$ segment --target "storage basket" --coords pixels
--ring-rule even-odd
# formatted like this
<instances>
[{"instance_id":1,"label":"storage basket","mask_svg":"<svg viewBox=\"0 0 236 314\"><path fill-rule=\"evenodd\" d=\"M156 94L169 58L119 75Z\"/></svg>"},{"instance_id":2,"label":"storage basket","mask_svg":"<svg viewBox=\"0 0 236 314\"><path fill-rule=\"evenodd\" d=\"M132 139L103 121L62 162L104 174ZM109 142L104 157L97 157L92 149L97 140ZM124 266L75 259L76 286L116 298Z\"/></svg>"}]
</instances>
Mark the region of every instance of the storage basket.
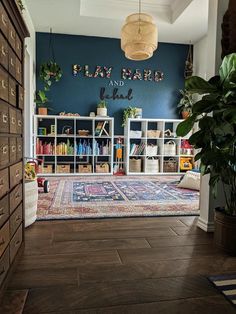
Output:
<instances>
[{"instance_id":1,"label":"storage basket","mask_svg":"<svg viewBox=\"0 0 236 314\"><path fill-rule=\"evenodd\" d=\"M177 160L173 158L169 158L168 160L164 160L163 163L163 172L178 172L178 165Z\"/></svg>"},{"instance_id":2,"label":"storage basket","mask_svg":"<svg viewBox=\"0 0 236 314\"><path fill-rule=\"evenodd\" d=\"M147 130L147 137L150 138L159 138L161 135L161 131L159 130Z\"/></svg>"},{"instance_id":3,"label":"storage basket","mask_svg":"<svg viewBox=\"0 0 236 314\"><path fill-rule=\"evenodd\" d=\"M148 173L158 173L159 171L159 159L157 158L151 157L147 157L145 161L145 172Z\"/></svg>"},{"instance_id":4,"label":"storage basket","mask_svg":"<svg viewBox=\"0 0 236 314\"><path fill-rule=\"evenodd\" d=\"M97 164L96 167L96 172L99 173L109 173L109 165L106 163L102 163L104 164Z\"/></svg>"},{"instance_id":5,"label":"storage basket","mask_svg":"<svg viewBox=\"0 0 236 314\"><path fill-rule=\"evenodd\" d=\"M130 138L141 138L142 136L142 131L132 130L130 130Z\"/></svg>"},{"instance_id":6,"label":"storage basket","mask_svg":"<svg viewBox=\"0 0 236 314\"><path fill-rule=\"evenodd\" d=\"M56 170L57 173L70 173L70 165L57 165Z\"/></svg>"},{"instance_id":7,"label":"storage basket","mask_svg":"<svg viewBox=\"0 0 236 314\"><path fill-rule=\"evenodd\" d=\"M42 173L52 173L53 172L53 168L52 165L43 165L42 169Z\"/></svg>"},{"instance_id":8,"label":"storage basket","mask_svg":"<svg viewBox=\"0 0 236 314\"><path fill-rule=\"evenodd\" d=\"M140 159L130 158L129 163L129 172L141 172L142 160Z\"/></svg>"},{"instance_id":9,"label":"storage basket","mask_svg":"<svg viewBox=\"0 0 236 314\"><path fill-rule=\"evenodd\" d=\"M89 130L78 130L78 135L81 136L88 136L89 134Z\"/></svg>"},{"instance_id":10,"label":"storage basket","mask_svg":"<svg viewBox=\"0 0 236 314\"><path fill-rule=\"evenodd\" d=\"M175 141L172 140L167 142L164 145L164 155L171 156L177 155L176 154L176 145Z\"/></svg>"},{"instance_id":11,"label":"storage basket","mask_svg":"<svg viewBox=\"0 0 236 314\"><path fill-rule=\"evenodd\" d=\"M150 145L150 144L146 146L146 155L149 156L156 156L158 153L158 146L156 145Z\"/></svg>"},{"instance_id":12,"label":"storage basket","mask_svg":"<svg viewBox=\"0 0 236 314\"><path fill-rule=\"evenodd\" d=\"M92 165L90 164L81 164L79 165L78 166L78 172L81 173L92 173Z\"/></svg>"}]
</instances>

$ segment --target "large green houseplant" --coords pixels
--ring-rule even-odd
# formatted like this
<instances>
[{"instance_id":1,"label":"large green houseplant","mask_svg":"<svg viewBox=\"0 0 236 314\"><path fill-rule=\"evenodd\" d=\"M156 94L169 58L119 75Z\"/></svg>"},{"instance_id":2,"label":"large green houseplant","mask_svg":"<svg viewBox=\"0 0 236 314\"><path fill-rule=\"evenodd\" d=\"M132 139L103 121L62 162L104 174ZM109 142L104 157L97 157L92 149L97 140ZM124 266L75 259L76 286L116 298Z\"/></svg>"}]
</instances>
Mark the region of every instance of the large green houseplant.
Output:
<instances>
[{"instance_id":1,"label":"large green houseplant","mask_svg":"<svg viewBox=\"0 0 236 314\"><path fill-rule=\"evenodd\" d=\"M236 254L236 235L235 231L236 225L236 52L225 57L220 68L218 75L207 81L200 77L194 76L187 79L185 83L185 87L187 91L201 95L201 99L194 104L192 108L192 112L188 119L179 124L177 131L178 136L186 136L196 122L200 128L190 138L190 143L200 152L195 156L195 160L201 160L201 171L203 175L210 174L210 179L209 183L215 196L216 196L218 183L222 182L225 198L225 206L216 212L215 227L215 237L217 244L221 246L230 253Z\"/></svg>"}]
</instances>

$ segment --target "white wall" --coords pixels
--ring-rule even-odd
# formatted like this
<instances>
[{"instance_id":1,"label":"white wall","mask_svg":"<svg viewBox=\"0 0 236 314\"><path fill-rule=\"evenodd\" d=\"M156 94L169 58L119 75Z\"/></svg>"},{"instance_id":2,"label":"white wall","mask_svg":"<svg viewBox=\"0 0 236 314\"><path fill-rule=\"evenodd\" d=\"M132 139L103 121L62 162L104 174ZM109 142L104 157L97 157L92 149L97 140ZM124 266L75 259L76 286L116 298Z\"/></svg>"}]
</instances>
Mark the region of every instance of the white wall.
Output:
<instances>
[{"instance_id":1,"label":"white wall","mask_svg":"<svg viewBox=\"0 0 236 314\"><path fill-rule=\"evenodd\" d=\"M34 96L36 85L36 44L35 29L31 18L26 5L24 1L25 10L23 10L23 17L30 33L30 37L25 39L25 64L24 68L25 74L25 112L24 118L25 138L24 142L25 144L24 155L28 157L32 157L33 155L32 135L33 125L32 125L34 110Z\"/></svg>"},{"instance_id":2,"label":"white wall","mask_svg":"<svg viewBox=\"0 0 236 314\"><path fill-rule=\"evenodd\" d=\"M194 54L193 52L194 57L193 62L194 74L203 78L206 79L207 73L207 36L204 37L194 45Z\"/></svg>"}]
</instances>

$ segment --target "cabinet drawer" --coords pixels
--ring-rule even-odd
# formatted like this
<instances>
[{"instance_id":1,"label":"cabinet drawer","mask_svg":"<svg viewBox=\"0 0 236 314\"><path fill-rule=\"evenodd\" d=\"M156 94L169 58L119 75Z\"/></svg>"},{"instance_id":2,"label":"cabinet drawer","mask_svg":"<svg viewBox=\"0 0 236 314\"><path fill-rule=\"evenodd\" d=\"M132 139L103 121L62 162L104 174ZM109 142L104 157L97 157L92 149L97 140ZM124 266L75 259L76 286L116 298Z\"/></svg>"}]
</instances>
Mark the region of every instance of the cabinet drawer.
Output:
<instances>
[{"instance_id":1,"label":"cabinet drawer","mask_svg":"<svg viewBox=\"0 0 236 314\"><path fill-rule=\"evenodd\" d=\"M10 263L12 263L12 260L13 262L15 256L21 245L22 241L22 226L21 224L19 228L13 237L10 243Z\"/></svg>"},{"instance_id":2,"label":"cabinet drawer","mask_svg":"<svg viewBox=\"0 0 236 314\"><path fill-rule=\"evenodd\" d=\"M0 259L0 286L4 280L4 278L5 278L9 268L10 263L10 259L9 248L7 248L3 255Z\"/></svg>"},{"instance_id":3,"label":"cabinet drawer","mask_svg":"<svg viewBox=\"0 0 236 314\"><path fill-rule=\"evenodd\" d=\"M17 134L21 134L22 132L23 127L22 129L22 127L23 123L21 111L17 110L16 114L17 122Z\"/></svg>"},{"instance_id":4,"label":"cabinet drawer","mask_svg":"<svg viewBox=\"0 0 236 314\"><path fill-rule=\"evenodd\" d=\"M0 5L0 28L2 32L3 32L6 37L8 37L9 23L9 19L7 14L1 2Z\"/></svg>"},{"instance_id":5,"label":"cabinet drawer","mask_svg":"<svg viewBox=\"0 0 236 314\"><path fill-rule=\"evenodd\" d=\"M16 35L16 50L15 50L17 55L20 60L22 60L22 44L21 40L17 34Z\"/></svg>"},{"instance_id":6,"label":"cabinet drawer","mask_svg":"<svg viewBox=\"0 0 236 314\"><path fill-rule=\"evenodd\" d=\"M17 158L17 142L16 138L9 138L9 157L10 163L12 163L16 162Z\"/></svg>"},{"instance_id":7,"label":"cabinet drawer","mask_svg":"<svg viewBox=\"0 0 236 314\"><path fill-rule=\"evenodd\" d=\"M16 79L21 85L22 83L22 65L20 61L19 62L18 58L16 58Z\"/></svg>"},{"instance_id":8,"label":"cabinet drawer","mask_svg":"<svg viewBox=\"0 0 236 314\"><path fill-rule=\"evenodd\" d=\"M20 162L16 164L11 166L10 169L10 188L11 188L18 184L22 180L23 176L22 172L23 170L22 166L22 162Z\"/></svg>"},{"instance_id":9,"label":"cabinet drawer","mask_svg":"<svg viewBox=\"0 0 236 314\"><path fill-rule=\"evenodd\" d=\"M22 199L22 184L21 184L17 186L11 191L9 199L10 207L10 212L11 214L20 203L21 203Z\"/></svg>"},{"instance_id":10,"label":"cabinet drawer","mask_svg":"<svg viewBox=\"0 0 236 314\"><path fill-rule=\"evenodd\" d=\"M9 46L9 72L15 79L16 75L16 56L12 49Z\"/></svg>"},{"instance_id":11,"label":"cabinet drawer","mask_svg":"<svg viewBox=\"0 0 236 314\"><path fill-rule=\"evenodd\" d=\"M0 67L0 96L3 100L8 101L8 73L3 70Z\"/></svg>"},{"instance_id":12,"label":"cabinet drawer","mask_svg":"<svg viewBox=\"0 0 236 314\"><path fill-rule=\"evenodd\" d=\"M21 137L20 137L16 139L17 143L17 157L16 155L17 160L19 160L23 158L23 141Z\"/></svg>"},{"instance_id":13,"label":"cabinet drawer","mask_svg":"<svg viewBox=\"0 0 236 314\"><path fill-rule=\"evenodd\" d=\"M7 194L5 197L0 200L0 227L5 223L9 216L9 199Z\"/></svg>"},{"instance_id":14,"label":"cabinet drawer","mask_svg":"<svg viewBox=\"0 0 236 314\"><path fill-rule=\"evenodd\" d=\"M23 215L23 209L22 202L13 213L10 218L10 237L12 237L19 226L21 224Z\"/></svg>"},{"instance_id":15,"label":"cabinet drawer","mask_svg":"<svg viewBox=\"0 0 236 314\"><path fill-rule=\"evenodd\" d=\"M9 107L9 129L10 133L16 134L17 132L17 123L16 110L12 108Z\"/></svg>"},{"instance_id":16,"label":"cabinet drawer","mask_svg":"<svg viewBox=\"0 0 236 314\"><path fill-rule=\"evenodd\" d=\"M9 114L8 105L2 101L0 99L0 132L3 133L8 133L9 131Z\"/></svg>"},{"instance_id":17,"label":"cabinet drawer","mask_svg":"<svg viewBox=\"0 0 236 314\"><path fill-rule=\"evenodd\" d=\"M0 168L4 167L4 166L8 165L9 161L9 144L8 137L0 137Z\"/></svg>"},{"instance_id":18,"label":"cabinet drawer","mask_svg":"<svg viewBox=\"0 0 236 314\"><path fill-rule=\"evenodd\" d=\"M5 39L1 33L0 35L0 63L7 71L8 69L8 44L6 40Z\"/></svg>"},{"instance_id":19,"label":"cabinet drawer","mask_svg":"<svg viewBox=\"0 0 236 314\"><path fill-rule=\"evenodd\" d=\"M8 167L7 169L1 170L0 173L0 198L6 194L8 192L9 188L9 180Z\"/></svg>"},{"instance_id":20,"label":"cabinet drawer","mask_svg":"<svg viewBox=\"0 0 236 314\"><path fill-rule=\"evenodd\" d=\"M16 42L16 32L14 27L12 23L9 20L9 29L8 36L8 40L13 49L14 50L15 50Z\"/></svg>"},{"instance_id":21,"label":"cabinet drawer","mask_svg":"<svg viewBox=\"0 0 236 314\"><path fill-rule=\"evenodd\" d=\"M11 105L16 106L16 84L15 80L14 80L10 78L9 79L9 102Z\"/></svg>"},{"instance_id":22,"label":"cabinet drawer","mask_svg":"<svg viewBox=\"0 0 236 314\"><path fill-rule=\"evenodd\" d=\"M17 98L17 102L18 108L19 108L23 110L24 108L24 90L19 84L18 87Z\"/></svg>"},{"instance_id":23,"label":"cabinet drawer","mask_svg":"<svg viewBox=\"0 0 236 314\"><path fill-rule=\"evenodd\" d=\"M10 238L9 221L0 229L0 255L1 257L6 247L8 246Z\"/></svg>"}]
</instances>

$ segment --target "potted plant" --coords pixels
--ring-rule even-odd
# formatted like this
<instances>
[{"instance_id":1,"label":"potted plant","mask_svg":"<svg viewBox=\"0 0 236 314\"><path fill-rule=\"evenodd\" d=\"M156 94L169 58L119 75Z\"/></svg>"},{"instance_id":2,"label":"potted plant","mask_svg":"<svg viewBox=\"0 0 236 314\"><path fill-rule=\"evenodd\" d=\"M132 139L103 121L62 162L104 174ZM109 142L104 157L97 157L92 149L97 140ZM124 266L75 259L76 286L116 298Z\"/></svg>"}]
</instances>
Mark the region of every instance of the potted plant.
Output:
<instances>
[{"instance_id":1,"label":"potted plant","mask_svg":"<svg viewBox=\"0 0 236 314\"><path fill-rule=\"evenodd\" d=\"M97 115L100 116L107 116L107 102L105 100L101 100L97 105Z\"/></svg>"},{"instance_id":2,"label":"potted plant","mask_svg":"<svg viewBox=\"0 0 236 314\"><path fill-rule=\"evenodd\" d=\"M124 108L123 115L123 120L122 127L124 127L126 125L128 118L135 118L136 116L136 107L129 106L129 108L128 106L125 110Z\"/></svg>"},{"instance_id":3,"label":"potted plant","mask_svg":"<svg viewBox=\"0 0 236 314\"><path fill-rule=\"evenodd\" d=\"M189 91L185 89L183 90L179 90L182 96L177 106L178 109L181 114L183 119L185 119L189 117L191 115L192 111L192 107L194 103L193 96L193 94Z\"/></svg>"},{"instance_id":4,"label":"potted plant","mask_svg":"<svg viewBox=\"0 0 236 314\"><path fill-rule=\"evenodd\" d=\"M192 108L192 112L189 118L178 125L177 132L178 136L185 136L192 128L197 121L200 129L190 137L189 141L195 148L201 151L195 156L195 160L201 160L201 174L210 174L210 179L209 183L216 198L217 186L222 183L225 199L223 208L217 208L215 212L215 244L231 254L236 255L236 157L236 52L225 57L220 68L218 76L213 77L208 81L196 76L191 77L186 80L185 85L186 90L202 96L201 100L195 103Z\"/></svg>"},{"instance_id":5,"label":"potted plant","mask_svg":"<svg viewBox=\"0 0 236 314\"><path fill-rule=\"evenodd\" d=\"M40 115L47 115L48 113L49 106L48 108L47 104L49 101L44 91L39 90L39 91L36 92L35 102L37 106L39 116Z\"/></svg>"},{"instance_id":6,"label":"potted plant","mask_svg":"<svg viewBox=\"0 0 236 314\"><path fill-rule=\"evenodd\" d=\"M45 91L49 91L53 81L57 82L61 79L62 75L62 71L60 67L56 62L52 61L47 61L49 62L43 63L40 67L40 72L39 74L40 78L44 83L45 84L44 89Z\"/></svg>"}]
</instances>

